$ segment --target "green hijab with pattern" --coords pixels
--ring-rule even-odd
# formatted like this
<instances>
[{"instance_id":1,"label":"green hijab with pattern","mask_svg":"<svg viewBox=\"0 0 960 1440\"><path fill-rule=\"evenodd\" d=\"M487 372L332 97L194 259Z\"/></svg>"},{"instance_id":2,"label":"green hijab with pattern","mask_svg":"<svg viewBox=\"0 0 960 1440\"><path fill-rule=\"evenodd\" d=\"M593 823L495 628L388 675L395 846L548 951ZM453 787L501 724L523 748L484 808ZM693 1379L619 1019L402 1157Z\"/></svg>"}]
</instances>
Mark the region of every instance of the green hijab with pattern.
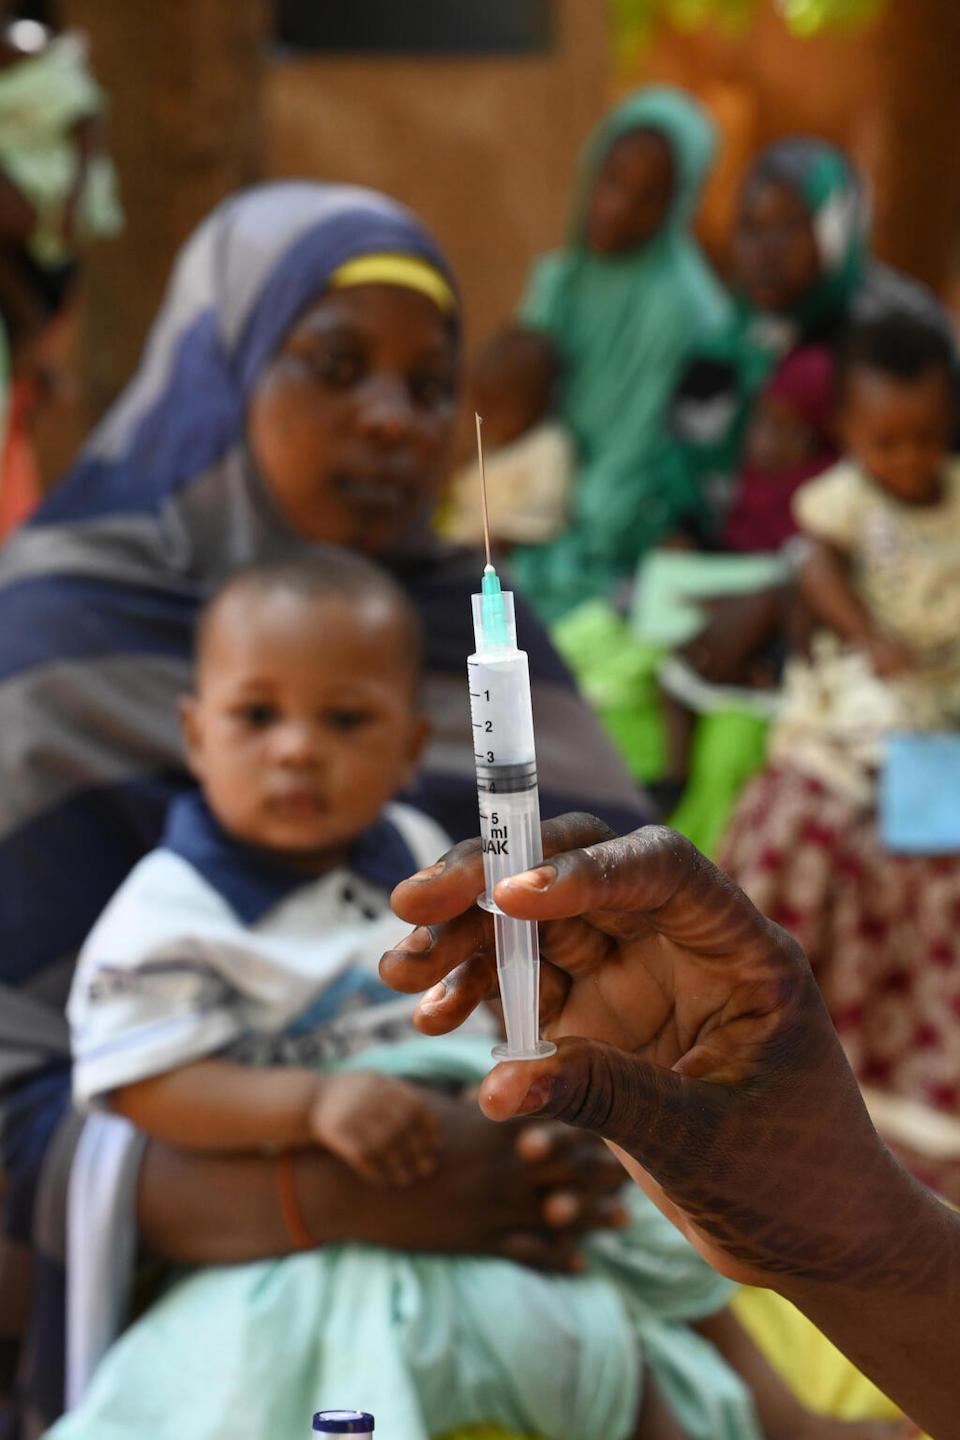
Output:
<instances>
[{"instance_id":1,"label":"green hijab with pattern","mask_svg":"<svg viewBox=\"0 0 960 1440\"><path fill-rule=\"evenodd\" d=\"M866 290L875 291L878 302L897 279L870 259L870 229L869 206L857 172L844 154L830 143L816 138L792 137L771 145L760 154L746 178L747 187L770 181L788 187L808 210L819 258L818 280L789 312L765 312L740 295L731 322L705 339L692 356L670 405L670 435L654 467L662 487L688 496L684 524L710 536L719 528L734 486L747 422L755 398L778 363L797 346L810 342L831 343Z\"/></svg>"},{"instance_id":2,"label":"green hijab with pattern","mask_svg":"<svg viewBox=\"0 0 960 1440\"><path fill-rule=\"evenodd\" d=\"M831 143L810 137L791 137L768 147L758 158L747 181L751 185L774 182L787 186L807 208L813 228L820 265L820 276L816 284L790 313L801 338L810 338L811 332L831 327L843 320L866 275L869 254L870 224L869 207L860 179L847 157Z\"/></svg>"}]
</instances>

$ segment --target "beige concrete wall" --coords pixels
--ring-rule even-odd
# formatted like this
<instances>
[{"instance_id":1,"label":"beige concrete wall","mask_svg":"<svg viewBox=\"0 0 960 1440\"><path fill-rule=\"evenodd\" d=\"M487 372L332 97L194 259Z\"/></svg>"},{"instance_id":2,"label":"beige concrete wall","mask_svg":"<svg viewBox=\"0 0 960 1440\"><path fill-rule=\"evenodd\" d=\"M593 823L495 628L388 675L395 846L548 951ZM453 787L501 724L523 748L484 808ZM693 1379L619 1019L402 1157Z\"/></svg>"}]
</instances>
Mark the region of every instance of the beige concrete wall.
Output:
<instances>
[{"instance_id":1,"label":"beige concrete wall","mask_svg":"<svg viewBox=\"0 0 960 1440\"><path fill-rule=\"evenodd\" d=\"M601 0L557 0L558 32L556 52L547 56L458 60L348 57L299 59L271 64L265 81L266 167L269 174L365 183L393 194L422 214L450 255L464 290L470 339L475 343L507 316L519 295L530 259L561 238L574 161L582 140L602 112L607 99L610 74L605 6Z\"/></svg>"}]
</instances>

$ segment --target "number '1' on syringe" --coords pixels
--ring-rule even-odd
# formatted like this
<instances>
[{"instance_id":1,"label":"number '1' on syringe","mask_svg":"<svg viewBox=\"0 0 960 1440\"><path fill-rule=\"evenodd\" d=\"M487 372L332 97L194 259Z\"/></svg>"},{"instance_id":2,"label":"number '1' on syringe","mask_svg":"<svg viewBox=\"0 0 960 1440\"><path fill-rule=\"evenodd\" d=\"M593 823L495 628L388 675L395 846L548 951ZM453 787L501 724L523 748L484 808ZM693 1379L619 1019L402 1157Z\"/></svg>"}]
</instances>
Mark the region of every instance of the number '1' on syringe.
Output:
<instances>
[{"instance_id":1,"label":"number '1' on syringe","mask_svg":"<svg viewBox=\"0 0 960 1440\"><path fill-rule=\"evenodd\" d=\"M478 902L493 914L498 974L507 1042L493 1049L498 1059L533 1059L554 1053L555 1046L539 1038L539 943L536 923L505 916L492 901L499 880L538 866L543 860L528 655L517 647L513 594L502 590L491 556L480 416L476 416L486 558L480 593L472 596L475 650L467 662L486 894Z\"/></svg>"}]
</instances>

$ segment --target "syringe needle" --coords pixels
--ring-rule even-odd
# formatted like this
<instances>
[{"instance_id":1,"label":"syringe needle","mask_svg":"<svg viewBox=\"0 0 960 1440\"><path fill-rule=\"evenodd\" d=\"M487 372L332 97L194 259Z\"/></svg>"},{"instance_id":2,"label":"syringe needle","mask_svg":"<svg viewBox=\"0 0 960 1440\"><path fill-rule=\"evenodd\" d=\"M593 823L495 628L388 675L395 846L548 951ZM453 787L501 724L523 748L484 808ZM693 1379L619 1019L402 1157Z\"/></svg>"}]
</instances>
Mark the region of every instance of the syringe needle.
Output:
<instances>
[{"instance_id":1,"label":"syringe needle","mask_svg":"<svg viewBox=\"0 0 960 1440\"><path fill-rule=\"evenodd\" d=\"M482 419L476 411L475 414L477 445L481 484L482 512L483 529L487 568L492 569L491 551L486 487L482 439L481 433Z\"/></svg>"}]
</instances>

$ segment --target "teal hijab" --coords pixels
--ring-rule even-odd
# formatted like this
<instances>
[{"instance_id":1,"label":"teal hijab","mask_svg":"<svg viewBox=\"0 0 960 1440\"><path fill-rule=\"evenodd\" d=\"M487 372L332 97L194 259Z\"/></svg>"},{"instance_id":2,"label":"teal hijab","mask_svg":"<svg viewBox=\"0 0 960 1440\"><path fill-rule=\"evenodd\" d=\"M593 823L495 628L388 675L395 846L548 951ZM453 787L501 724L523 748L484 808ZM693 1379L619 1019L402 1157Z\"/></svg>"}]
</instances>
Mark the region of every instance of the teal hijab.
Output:
<instances>
[{"instance_id":1,"label":"teal hijab","mask_svg":"<svg viewBox=\"0 0 960 1440\"><path fill-rule=\"evenodd\" d=\"M865 279L869 255L870 228L869 207L858 174L844 154L828 142L808 137L792 137L770 146L758 158L749 176L748 185L772 181L788 186L807 208L813 228L820 265L820 279L787 317L794 327L794 339L817 339L817 332L842 322Z\"/></svg>"},{"instance_id":2,"label":"teal hijab","mask_svg":"<svg viewBox=\"0 0 960 1440\"><path fill-rule=\"evenodd\" d=\"M691 234L694 213L715 154L714 128L700 105L685 93L664 86L637 91L608 114L587 145L581 164L566 248L537 262L519 314L523 324L549 333L565 362L559 412L574 437L580 458L570 530L545 547L522 547L514 556L514 577L546 618L553 619L584 599L605 594L632 571L638 558L672 526L675 496L652 481L651 458L662 442L664 411L687 353L730 320L730 303ZM674 159L675 193L667 219L657 235L638 250L612 257L594 255L583 243L587 205L600 166L617 140L637 130L654 130L668 143Z\"/></svg>"}]
</instances>

